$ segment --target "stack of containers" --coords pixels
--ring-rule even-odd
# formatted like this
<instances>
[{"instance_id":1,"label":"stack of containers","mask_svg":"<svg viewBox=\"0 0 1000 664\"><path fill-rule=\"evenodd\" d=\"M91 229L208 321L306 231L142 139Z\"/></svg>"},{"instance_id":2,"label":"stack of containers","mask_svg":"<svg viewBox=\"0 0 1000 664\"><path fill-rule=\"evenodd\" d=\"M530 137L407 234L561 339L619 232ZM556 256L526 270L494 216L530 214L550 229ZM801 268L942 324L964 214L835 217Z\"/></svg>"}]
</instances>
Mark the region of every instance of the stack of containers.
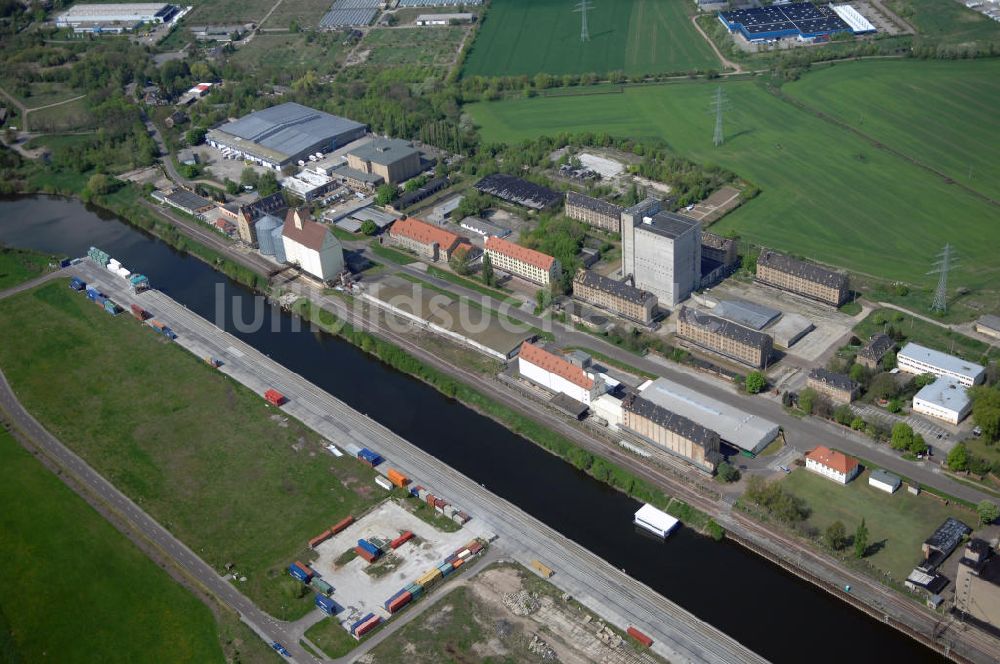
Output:
<instances>
[{"instance_id":1,"label":"stack of containers","mask_svg":"<svg viewBox=\"0 0 1000 664\"><path fill-rule=\"evenodd\" d=\"M382 619L373 613L370 613L352 625L349 632L357 639L360 639L363 635L378 625Z\"/></svg>"},{"instance_id":2,"label":"stack of containers","mask_svg":"<svg viewBox=\"0 0 1000 664\"><path fill-rule=\"evenodd\" d=\"M361 448L357 454L358 459L364 463L374 468L384 461L381 456L367 448Z\"/></svg>"},{"instance_id":3,"label":"stack of containers","mask_svg":"<svg viewBox=\"0 0 1000 664\"><path fill-rule=\"evenodd\" d=\"M452 562L447 561L440 564L437 568L441 573L445 577L449 575L453 572L454 568Z\"/></svg>"},{"instance_id":4,"label":"stack of containers","mask_svg":"<svg viewBox=\"0 0 1000 664\"><path fill-rule=\"evenodd\" d=\"M300 562L297 561L288 566L289 574L303 583L308 584L314 575L313 571L311 569Z\"/></svg>"},{"instance_id":5,"label":"stack of containers","mask_svg":"<svg viewBox=\"0 0 1000 664\"><path fill-rule=\"evenodd\" d=\"M433 585L440 581L443 577L442 573L438 568L433 568L425 573L417 579L417 583L426 589L428 589Z\"/></svg>"},{"instance_id":6,"label":"stack of containers","mask_svg":"<svg viewBox=\"0 0 1000 664\"><path fill-rule=\"evenodd\" d=\"M393 595L384 602L384 608L392 615L407 605L412 599L412 594L404 588Z\"/></svg>"},{"instance_id":7,"label":"stack of containers","mask_svg":"<svg viewBox=\"0 0 1000 664\"><path fill-rule=\"evenodd\" d=\"M415 600L423 594L424 590L423 586L415 582L408 585L405 590L410 593L413 599Z\"/></svg>"},{"instance_id":8,"label":"stack of containers","mask_svg":"<svg viewBox=\"0 0 1000 664\"><path fill-rule=\"evenodd\" d=\"M428 495L430 495L428 490L426 488L420 487L418 490L417 498L422 501L426 501Z\"/></svg>"},{"instance_id":9,"label":"stack of containers","mask_svg":"<svg viewBox=\"0 0 1000 664\"><path fill-rule=\"evenodd\" d=\"M421 485L411 485L409 491L411 496L415 498L419 498L419 493L425 488Z\"/></svg>"},{"instance_id":10,"label":"stack of containers","mask_svg":"<svg viewBox=\"0 0 1000 664\"><path fill-rule=\"evenodd\" d=\"M75 277L71 279L69 286L71 289L79 291L86 289L86 283L78 278Z\"/></svg>"},{"instance_id":11,"label":"stack of containers","mask_svg":"<svg viewBox=\"0 0 1000 664\"><path fill-rule=\"evenodd\" d=\"M454 521L460 525L463 525L468 522L471 518L468 514L463 511L459 511L452 517Z\"/></svg>"},{"instance_id":12,"label":"stack of containers","mask_svg":"<svg viewBox=\"0 0 1000 664\"><path fill-rule=\"evenodd\" d=\"M118 315L122 310L118 305L111 300L107 299L104 304L105 311L114 316Z\"/></svg>"},{"instance_id":13,"label":"stack of containers","mask_svg":"<svg viewBox=\"0 0 1000 664\"><path fill-rule=\"evenodd\" d=\"M325 595L317 594L315 597L315 604L324 612L329 615L334 615L337 611L337 604L331 599Z\"/></svg>"},{"instance_id":14,"label":"stack of containers","mask_svg":"<svg viewBox=\"0 0 1000 664\"><path fill-rule=\"evenodd\" d=\"M86 288L86 294L88 298L93 301L101 295L98 289L92 285L88 285Z\"/></svg>"},{"instance_id":15,"label":"stack of containers","mask_svg":"<svg viewBox=\"0 0 1000 664\"><path fill-rule=\"evenodd\" d=\"M371 563L378 559L381 554L380 549L364 539L359 539L355 548L355 550L366 562Z\"/></svg>"},{"instance_id":16,"label":"stack of containers","mask_svg":"<svg viewBox=\"0 0 1000 664\"><path fill-rule=\"evenodd\" d=\"M109 263L110 257L107 253L93 246L88 249L88 257L96 263L103 267Z\"/></svg>"}]
</instances>

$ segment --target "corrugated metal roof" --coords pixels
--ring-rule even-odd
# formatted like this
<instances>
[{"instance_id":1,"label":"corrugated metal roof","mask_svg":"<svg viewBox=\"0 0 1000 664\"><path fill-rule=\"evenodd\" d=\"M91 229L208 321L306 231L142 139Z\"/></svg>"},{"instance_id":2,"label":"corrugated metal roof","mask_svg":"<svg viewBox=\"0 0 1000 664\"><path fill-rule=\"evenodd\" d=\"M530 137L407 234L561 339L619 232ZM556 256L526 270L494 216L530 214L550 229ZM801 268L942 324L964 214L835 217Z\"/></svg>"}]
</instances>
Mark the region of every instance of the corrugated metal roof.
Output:
<instances>
[{"instance_id":1,"label":"corrugated metal roof","mask_svg":"<svg viewBox=\"0 0 1000 664\"><path fill-rule=\"evenodd\" d=\"M976 363L910 342L899 351L896 358L906 357L932 366L939 369L951 372L974 379L984 371L984 367Z\"/></svg>"}]
</instances>

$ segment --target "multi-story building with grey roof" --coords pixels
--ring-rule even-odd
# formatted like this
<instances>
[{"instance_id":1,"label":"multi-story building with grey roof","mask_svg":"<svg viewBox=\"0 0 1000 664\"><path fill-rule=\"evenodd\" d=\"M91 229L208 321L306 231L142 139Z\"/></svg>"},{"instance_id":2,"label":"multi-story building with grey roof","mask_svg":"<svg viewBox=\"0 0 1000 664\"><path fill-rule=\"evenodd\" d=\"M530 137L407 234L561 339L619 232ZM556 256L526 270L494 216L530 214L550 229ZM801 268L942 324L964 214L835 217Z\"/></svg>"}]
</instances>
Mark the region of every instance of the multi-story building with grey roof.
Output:
<instances>
[{"instance_id":1,"label":"multi-story building with grey roof","mask_svg":"<svg viewBox=\"0 0 1000 664\"><path fill-rule=\"evenodd\" d=\"M757 260L756 281L795 293L837 307L842 306L849 296L849 279L846 273L794 258L768 249L763 249Z\"/></svg>"},{"instance_id":2,"label":"multi-story building with grey roof","mask_svg":"<svg viewBox=\"0 0 1000 664\"><path fill-rule=\"evenodd\" d=\"M647 325L652 323L658 299L651 292L636 288L627 283L606 277L589 270L581 269L576 272L573 283L573 297L602 308L629 319Z\"/></svg>"},{"instance_id":3,"label":"multi-story building with grey roof","mask_svg":"<svg viewBox=\"0 0 1000 664\"><path fill-rule=\"evenodd\" d=\"M638 393L630 392L622 401L622 423L625 428L665 450L684 459L699 468L710 473L714 471L720 457L720 437L717 433L687 418L642 397Z\"/></svg>"},{"instance_id":4,"label":"multi-story building with grey roof","mask_svg":"<svg viewBox=\"0 0 1000 664\"><path fill-rule=\"evenodd\" d=\"M808 375L807 385L818 393L826 397L835 404L850 404L858 395L861 387L846 375L837 373L821 368L813 368Z\"/></svg>"},{"instance_id":5,"label":"multi-story building with grey roof","mask_svg":"<svg viewBox=\"0 0 1000 664\"><path fill-rule=\"evenodd\" d=\"M621 217L622 251L622 273L625 278L631 277L635 287L653 292L661 305L674 306L688 297L692 291L699 287L701 279L701 227L698 221L673 213L660 210L660 203L651 198L623 211Z\"/></svg>"},{"instance_id":6,"label":"multi-story building with grey roof","mask_svg":"<svg viewBox=\"0 0 1000 664\"><path fill-rule=\"evenodd\" d=\"M399 139L377 138L372 141L353 149L346 154L348 166L360 172L381 176L386 183L395 184L408 179L420 173L422 169L420 154L411 142Z\"/></svg>"},{"instance_id":7,"label":"multi-story building with grey roof","mask_svg":"<svg viewBox=\"0 0 1000 664\"><path fill-rule=\"evenodd\" d=\"M565 212L566 216L603 230L616 233L620 232L622 207L609 202L572 191L566 193Z\"/></svg>"},{"instance_id":8,"label":"multi-story building with grey roof","mask_svg":"<svg viewBox=\"0 0 1000 664\"><path fill-rule=\"evenodd\" d=\"M771 356L773 343L771 336L701 312L691 308L681 306L677 322L677 336L695 345L740 363L757 368L764 367Z\"/></svg>"}]
</instances>

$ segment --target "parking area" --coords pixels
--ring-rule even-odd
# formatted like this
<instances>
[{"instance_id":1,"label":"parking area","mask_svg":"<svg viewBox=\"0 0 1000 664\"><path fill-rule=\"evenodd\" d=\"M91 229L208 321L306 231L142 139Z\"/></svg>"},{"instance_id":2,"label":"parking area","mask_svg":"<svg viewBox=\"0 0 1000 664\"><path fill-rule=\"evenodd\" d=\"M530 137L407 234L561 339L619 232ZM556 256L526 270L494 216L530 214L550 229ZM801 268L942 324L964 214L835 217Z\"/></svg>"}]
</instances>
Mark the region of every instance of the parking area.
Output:
<instances>
[{"instance_id":1,"label":"parking area","mask_svg":"<svg viewBox=\"0 0 1000 664\"><path fill-rule=\"evenodd\" d=\"M342 609L336 616L337 621L348 625L368 613L375 613L388 619L389 614L383 607L384 601L429 570L435 567L458 548L478 536L486 535L474 519L455 532L447 533L439 530L412 514L394 500L387 500L347 528L314 548L319 557L310 565L322 578L334 588L332 598ZM392 540L406 531L412 531L414 538L370 564L360 557L351 555L359 539L372 540Z\"/></svg>"}]
</instances>

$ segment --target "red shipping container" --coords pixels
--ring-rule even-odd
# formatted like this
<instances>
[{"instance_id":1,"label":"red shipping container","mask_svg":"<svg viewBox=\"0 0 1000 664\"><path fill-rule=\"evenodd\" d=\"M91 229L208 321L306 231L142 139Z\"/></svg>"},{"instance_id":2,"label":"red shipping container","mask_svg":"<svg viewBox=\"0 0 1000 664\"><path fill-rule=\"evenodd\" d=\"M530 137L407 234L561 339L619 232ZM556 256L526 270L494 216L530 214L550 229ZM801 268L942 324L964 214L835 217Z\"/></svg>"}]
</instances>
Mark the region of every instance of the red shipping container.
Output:
<instances>
[{"instance_id":1,"label":"red shipping container","mask_svg":"<svg viewBox=\"0 0 1000 664\"><path fill-rule=\"evenodd\" d=\"M472 554L476 554L482 550L483 546L478 541L469 545L469 549Z\"/></svg>"},{"instance_id":2,"label":"red shipping container","mask_svg":"<svg viewBox=\"0 0 1000 664\"><path fill-rule=\"evenodd\" d=\"M297 567L311 579L315 574L313 570L304 564L299 561L295 561L294 564Z\"/></svg>"},{"instance_id":3,"label":"red shipping container","mask_svg":"<svg viewBox=\"0 0 1000 664\"><path fill-rule=\"evenodd\" d=\"M370 553L366 550L359 546L355 546L354 551L369 564L375 561L377 557Z\"/></svg>"},{"instance_id":4,"label":"red shipping container","mask_svg":"<svg viewBox=\"0 0 1000 664\"><path fill-rule=\"evenodd\" d=\"M132 314L139 320L144 320L148 317L148 313L138 304L132 304L131 307Z\"/></svg>"},{"instance_id":5,"label":"red shipping container","mask_svg":"<svg viewBox=\"0 0 1000 664\"><path fill-rule=\"evenodd\" d=\"M426 498L426 502L429 506L434 507L436 499L434 495L432 494L428 494Z\"/></svg>"},{"instance_id":6,"label":"red shipping container","mask_svg":"<svg viewBox=\"0 0 1000 664\"><path fill-rule=\"evenodd\" d=\"M408 541L413 537L413 533L410 531L406 531L390 542L390 546L393 550L397 548L403 544Z\"/></svg>"},{"instance_id":7,"label":"red shipping container","mask_svg":"<svg viewBox=\"0 0 1000 664\"><path fill-rule=\"evenodd\" d=\"M264 394L265 399L270 403L276 406L281 406L285 401L285 397L281 393L276 390L272 389L268 389Z\"/></svg>"},{"instance_id":8,"label":"red shipping container","mask_svg":"<svg viewBox=\"0 0 1000 664\"><path fill-rule=\"evenodd\" d=\"M332 534L337 534L346 528L354 522L354 516L348 516L330 528Z\"/></svg>"},{"instance_id":9,"label":"red shipping container","mask_svg":"<svg viewBox=\"0 0 1000 664\"><path fill-rule=\"evenodd\" d=\"M355 631L355 637L359 638L379 625L382 620L381 616L373 616L370 620L358 627Z\"/></svg>"},{"instance_id":10,"label":"red shipping container","mask_svg":"<svg viewBox=\"0 0 1000 664\"><path fill-rule=\"evenodd\" d=\"M412 597L411 593L405 591L404 593L391 602L388 607L389 614L393 614L402 608L411 601Z\"/></svg>"},{"instance_id":11,"label":"red shipping container","mask_svg":"<svg viewBox=\"0 0 1000 664\"><path fill-rule=\"evenodd\" d=\"M653 640L651 638L632 626L629 626L627 630L627 634L643 645L649 647L653 644Z\"/></svg>"},{"instance_id":12,"label":"red shipping container","mask_svg":"<svg viewBox=\"0 0 1000 664\"><path fill-rule=\"evenodd\" d=\"M309 546L314 548L314 547L330 538L333 534L331 530L327 530L319 535L309 540Z\"/></svg>"},{"instance_id":13,"label":"red shipping container","mask_svg":"<svg viewBox=\"0 0 1000 664\"><path fill-rule=\"evenodd\" d=\"M437 508L443 509L448 503L443 499L439 498L435 498L434 505Z\"/></svg>"}]
</instances>

